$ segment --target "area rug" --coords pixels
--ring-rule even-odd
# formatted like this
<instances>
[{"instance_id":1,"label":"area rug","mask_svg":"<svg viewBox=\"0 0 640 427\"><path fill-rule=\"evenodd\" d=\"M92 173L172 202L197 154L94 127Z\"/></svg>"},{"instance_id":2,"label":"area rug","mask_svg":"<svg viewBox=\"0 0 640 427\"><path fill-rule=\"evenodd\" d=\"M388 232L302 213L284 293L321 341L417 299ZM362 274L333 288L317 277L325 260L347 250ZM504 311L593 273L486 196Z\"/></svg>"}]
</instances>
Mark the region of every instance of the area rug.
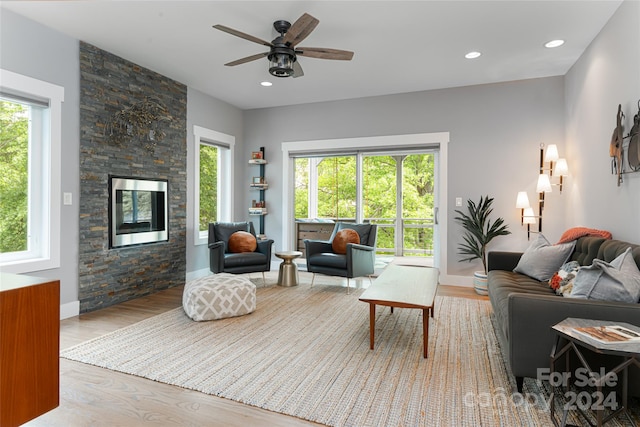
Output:
<instances>
[{"instance_id":1,"label":"area rug","mask_svg":"<svg viewBox=\"0 0 640 427\"><path fill-rule=\"evenodd\" d=\"M543 399L523 399L513 395L514 385L507 373L489 317L491 310L487 301L437 296L435 319L431 322L428 359L422 357L422 318L419 310L378 308L375 349L369 350L369 306L357 299L362 289L346 294L344 287L320 284L311 287L305 284L293 288L265 287L257 289L257 310L250 315L210 322L193 322L178 308L65 350L61 357L194 390L331 426L494 426L499 425L550 426L548 409Z\"/></svg>"}]
</instances>

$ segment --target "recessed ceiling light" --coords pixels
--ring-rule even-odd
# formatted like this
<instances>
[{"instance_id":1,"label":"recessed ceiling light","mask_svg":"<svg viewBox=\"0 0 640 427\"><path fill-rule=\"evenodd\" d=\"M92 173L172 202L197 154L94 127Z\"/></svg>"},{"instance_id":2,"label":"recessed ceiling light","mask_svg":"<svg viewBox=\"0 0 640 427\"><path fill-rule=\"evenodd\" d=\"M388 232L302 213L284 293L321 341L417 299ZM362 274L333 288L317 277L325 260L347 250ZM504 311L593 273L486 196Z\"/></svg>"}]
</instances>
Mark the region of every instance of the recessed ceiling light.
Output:
<instances>
[{"instance_id":1,"label":"recessed ceiling light","mask_svg":"<svg viewBox=\"0 0 640 427\"><path fill-rule=\"evenodd\" d=\"M469 59L473 59L477 58L481 56L481 53L476 51L474 51L467 53L465 56L465 58Z\"/></svg>"},{"instance_id":2,"label":"recessed ceiling light","mask_svg":"<svg viewBox=\"0 0 640 427\"><path fill-rule=\"evenodd\" d=\"M264 81L260 83L261 85L265 87L269 87L272 86L272 82L266 81Z\"/></svg>"},{"instance_id":3,"label":"recessed ceiling light","mask_svg":"<svg viewBox=\"0 0 640 427\"><path fill-rule=\"evenodd\" d=\"M548 48L553 48L558 47L564 44L565 42L564 40L558 39L557 40L553 40L546 43L545 44L544 46Z\"/></svg>"}]
</instances>

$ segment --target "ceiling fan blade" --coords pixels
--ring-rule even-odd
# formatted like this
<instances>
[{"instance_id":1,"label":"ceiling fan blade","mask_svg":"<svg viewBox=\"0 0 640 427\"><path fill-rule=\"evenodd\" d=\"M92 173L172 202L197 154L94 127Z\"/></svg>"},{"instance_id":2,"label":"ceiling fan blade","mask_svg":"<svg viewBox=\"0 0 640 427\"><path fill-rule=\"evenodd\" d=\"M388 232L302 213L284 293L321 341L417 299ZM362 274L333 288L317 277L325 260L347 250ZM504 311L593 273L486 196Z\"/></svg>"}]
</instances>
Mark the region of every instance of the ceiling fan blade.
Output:
<instances>
[{"instance_id":1,"label":"ceiling fan blade","mask_svg":"<svg viewBox=\"0 0 640 427\"><path fill-rule=\"evenodd\" d=\"M305 13L297 20L293 24L286 33L283 39L284 43L290 46L295 46L307 37L315 28L319 24L319 20L312 16L306 13Z\"/></svg>"},{"instance_id":2,"label":"ceiling fan blade","mask_svg":"<svg viewBox=\"0 0 640 427\"><path fill-rule=\"evenodd\" d=\"M338 60L350 60L353 58L354 52L343 50L327 48L300 47L295 49L295 54L308 57L323 59Z\"/></svg>"},{"instance_id":3,"label":"ceiling fan blade","mask_svg":"<svg viewBox=\"0 0 640 427\"><path fill-rule=\"evenodd\" d=\"M273 45L269 42L261 39L239 31L226 26L217 24L212 27L219 30L233 35L250 41L270 47Z\"/></svg>"},{"instance_id":4,"label":"ceiling fan blade","mask_svg":"<svg viewBox=\"0 0 640 427\"><path fill-rule=\"evenodd\" d=\"M292 77L295 78L304 76L304 73L301 66L298 61L295 61L293 64L293 72Z\"/></svg>"},{"instance_id":5,"label":"ceiling fan blade","mask_svg":"<svg viewBox=\"0 0 640 427\"><path fill-rule=\"evenodd\" d=\"M268 55L269 52L264 52L239 59L225 64L225 66L234 66L253 61L264 57Z\"/></svg>"}]
</instances>

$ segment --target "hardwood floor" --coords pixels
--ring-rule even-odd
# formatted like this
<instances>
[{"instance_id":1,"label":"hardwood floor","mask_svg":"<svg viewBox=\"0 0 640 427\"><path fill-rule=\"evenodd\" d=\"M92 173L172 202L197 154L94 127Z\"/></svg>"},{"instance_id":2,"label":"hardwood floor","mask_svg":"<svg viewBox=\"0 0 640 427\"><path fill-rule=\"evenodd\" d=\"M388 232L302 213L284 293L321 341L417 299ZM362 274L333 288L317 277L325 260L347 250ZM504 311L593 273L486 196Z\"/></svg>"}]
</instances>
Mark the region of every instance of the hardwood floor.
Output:
<instances>
[{"instance_id":1,"label":"hardwood floor","mask_svg":"<svg viewBox=\"0 0 640 427\"><path fill-rule=\"evenodd\" d=\"M272 412L229 400L177 387L68 360L60 359L60 406L25 425L30 426L100 427L135 426L279 426L286 427L319 425L293 417ZM183 286L179 286L114 306L61 321L61 350L66 348L180 306ZM440 285L438 295L487 299L476 294L472 288Z\"/></svg>"}]
</instances>

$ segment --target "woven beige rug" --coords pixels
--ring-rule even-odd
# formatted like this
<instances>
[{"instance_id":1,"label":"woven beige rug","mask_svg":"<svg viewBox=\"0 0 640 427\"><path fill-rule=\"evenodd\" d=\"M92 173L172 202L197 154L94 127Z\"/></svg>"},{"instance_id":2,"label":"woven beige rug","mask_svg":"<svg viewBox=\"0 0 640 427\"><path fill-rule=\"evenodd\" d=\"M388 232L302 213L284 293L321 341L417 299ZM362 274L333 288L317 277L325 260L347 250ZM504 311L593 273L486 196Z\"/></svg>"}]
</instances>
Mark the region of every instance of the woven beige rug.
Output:
<instances>
[{"instance_id":1,"label":"woven beige rug","mask_svg":"<svg viewBox=\"0 0 640 427\"><path fill-rule=\"evenodd\" d=\"M375 351L369 350L369 329L368 304L358 301L361 289L346 294L345 287L317 285L311 288L305 283L293 288L267 287L257 289L257 311L247 316L208 322L193 322L178 308L63 351L62 357L230 399L274 411L333 426L549 426L551 421L543 398L524 400L511 394L514 387L507 374L489 318L491 309L487 301L442 297L437 297L435 319L431 322L428 360L422 357L421 315L419 310L378 308Z\"/></svg>"}]
</instances>

